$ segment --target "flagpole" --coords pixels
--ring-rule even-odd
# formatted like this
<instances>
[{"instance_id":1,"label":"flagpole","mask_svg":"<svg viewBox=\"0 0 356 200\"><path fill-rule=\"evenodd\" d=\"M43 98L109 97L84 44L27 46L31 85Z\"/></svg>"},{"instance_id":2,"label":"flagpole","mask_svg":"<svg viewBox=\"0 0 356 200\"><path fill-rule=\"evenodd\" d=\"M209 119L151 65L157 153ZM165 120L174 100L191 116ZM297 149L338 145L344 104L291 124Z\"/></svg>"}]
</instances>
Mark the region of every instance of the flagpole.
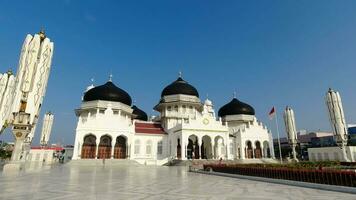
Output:
<instances>
[{"instance_id":1,"label":"flagpole","mask_svg":"<svg viewBox=\"0 0 356 200\"><path fill-rule=\"evenodd\" d=\"M275 114L275 118L276 128L278 140L279 152L280 158L280 162L282 165L282 155L281 150L280 135L278 126L277 111Z\"/></svg>"}]
</instances>

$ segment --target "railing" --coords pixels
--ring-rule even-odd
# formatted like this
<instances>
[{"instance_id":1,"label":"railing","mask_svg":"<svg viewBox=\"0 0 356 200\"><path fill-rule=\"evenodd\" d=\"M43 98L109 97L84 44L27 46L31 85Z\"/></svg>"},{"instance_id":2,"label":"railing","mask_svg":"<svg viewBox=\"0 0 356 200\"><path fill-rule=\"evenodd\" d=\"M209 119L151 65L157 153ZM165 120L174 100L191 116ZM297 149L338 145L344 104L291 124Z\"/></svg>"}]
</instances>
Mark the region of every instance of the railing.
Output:
<instances>
[{"instance_id":1,"label":"railing","mask_svg":"<svg viewBox=\"0 0 356 200\"><path fill-rule=\"evenodd\" d=\"M356 187L356 171L337 170L333 170L307 169L296 169L280 168L256 167L248 167L241 165L234 165L230 166L226 165L204 165L204 170L208 171L211 170L217 172L235 174L250 176L255 176L269 178L278 179L282 179L296 181L315 183L321 184L336 185L352 187Z\"/></svg>"}]
</instances>

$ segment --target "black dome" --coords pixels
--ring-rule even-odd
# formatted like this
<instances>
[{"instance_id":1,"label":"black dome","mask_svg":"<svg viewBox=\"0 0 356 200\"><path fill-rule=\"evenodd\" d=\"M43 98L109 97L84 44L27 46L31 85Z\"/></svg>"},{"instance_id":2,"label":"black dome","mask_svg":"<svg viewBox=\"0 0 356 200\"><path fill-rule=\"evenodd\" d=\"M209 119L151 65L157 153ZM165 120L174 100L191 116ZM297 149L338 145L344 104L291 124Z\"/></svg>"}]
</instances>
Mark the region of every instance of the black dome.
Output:
<instances>
[{"instance_id":1,"label":"black dome","mask_svg":"<svg viewBox=\"0 0 356 200\"><path fill-rule=\"evenodd\" d=\"M237 115L241 114L250 115L255 115L255 112L253 107L243 102L242 102L235 98L233 98L232 101L220 108L218 112L218 116L221 117L228 115Z\"/></svg>"},{"instance_id":2,"label":"black dome","mask_svg":"<svg viewBox=\"0 0 356 200\"><path fill-rule=\"evenodd\" d=\"M146 121L148 120L148 116L147 115L144 111L140 109L136 106L134 105L133 107L132 105L133 113L132 112L133 116L134 114L133 119L143 120L141 121Z\"/></svg>"},{"instance_id":3,"label":"black dome","mask_svg":"<svg viewBox=\"0 0 356 200\"><path fill-rule=\"evenodd\" d=\"M131 106L132 102L131 98L127 92L121 89L116 86L110 81L109 80L106 84L99 86L93 88L86 92L84 96L83 101L103 100L107 101L111 101L120 102L125 104Z\"/></svg>"},{"instance_id":4,"label":"black dome","mask_svg":"<svg viewBox=\"0 0 356 200\"><path fill-rule=\"evenodd\" d=\"M169 95L182 94L195 96L199 98L199 94L195 87L189 84L180 77L178 79L163 89L162 94L161 92L161 97Z\"/></svg>"}]
</instances>

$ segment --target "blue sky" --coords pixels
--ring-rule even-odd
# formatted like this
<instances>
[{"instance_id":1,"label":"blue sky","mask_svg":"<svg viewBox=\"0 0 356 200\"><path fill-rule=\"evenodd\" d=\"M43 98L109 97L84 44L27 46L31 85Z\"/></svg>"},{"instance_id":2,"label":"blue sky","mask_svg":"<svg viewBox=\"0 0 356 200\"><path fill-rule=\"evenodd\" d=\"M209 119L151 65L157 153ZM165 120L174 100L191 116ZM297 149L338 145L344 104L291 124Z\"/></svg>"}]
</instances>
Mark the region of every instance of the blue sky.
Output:
<instances>
[{"instance_id":1,"label":"blue sky","mask_svg":"<svg viewBox=\"0 0 356 200\"><path fill-rule=\"evenodd\" d=\"M356 1L323 0L317 1L299 0L241 1L76 1L72 0L56 1L0 1L0 71L4 72L11 68L16 70L21 45L27 33L37 33L43 26L48 36L56 44L52 68L42 112L51 111L56 115L51 142L73 143L77 119L73 110L79 107L83 91L90 83L90 78L95 78L95 85L104 84L112 72L114 83L128 92L140 108L144 109L148 114L153 114L152 108L159 100L162 89L176 79L179 71L183 71L183 78L196 87L203 101L207 94L214 103L216 111L232 98L233 91L237 91L237 97L255 108L257 117L267 125L275 133L274 123L268 120L267 114L274 104L277 108L281 131L284 136L284 128L281 114L284 107L289 104L295 110L298 129L317 130L330 130L324 99L325 93L330 86L339 91L342 96L347 123L356 123L356 82L354 78L356 70ZM38 145L41 126L38 126L34 143ZM11 134L7 131L0 139L12 140Z\"/></svg>"}]
</instances>

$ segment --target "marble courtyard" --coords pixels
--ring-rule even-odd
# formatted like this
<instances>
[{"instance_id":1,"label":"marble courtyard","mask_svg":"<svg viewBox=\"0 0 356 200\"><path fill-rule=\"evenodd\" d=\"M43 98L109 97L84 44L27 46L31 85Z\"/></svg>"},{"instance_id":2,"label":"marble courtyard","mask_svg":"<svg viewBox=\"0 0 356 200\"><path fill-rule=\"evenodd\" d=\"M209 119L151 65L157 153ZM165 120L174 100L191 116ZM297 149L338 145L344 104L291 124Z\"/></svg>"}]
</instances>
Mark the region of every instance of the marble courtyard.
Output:
<instances>
[{"instance_id":1,"label":"marble courtyard","mask_svg":"<svg viewBox=\"0 0 356 200\"><path fill-rule=\"evenodd\" d=\"M15 200L24 199L28 200L37 199L80 199L91 200L98 199L102 200L107 199L210 199L216 199L220 200L227 199L293 199L356 199L355 195L343 193L324 191L312 189L239 179L207 175L188 172L185 167L167 167L132 165L117 165L110 166L94 165L90 166L68 164L55 167L51 169L45 169L35 172L30 172L15 176L0 174L0 199L9 200Z\"/></svg>"}]
</instances>

